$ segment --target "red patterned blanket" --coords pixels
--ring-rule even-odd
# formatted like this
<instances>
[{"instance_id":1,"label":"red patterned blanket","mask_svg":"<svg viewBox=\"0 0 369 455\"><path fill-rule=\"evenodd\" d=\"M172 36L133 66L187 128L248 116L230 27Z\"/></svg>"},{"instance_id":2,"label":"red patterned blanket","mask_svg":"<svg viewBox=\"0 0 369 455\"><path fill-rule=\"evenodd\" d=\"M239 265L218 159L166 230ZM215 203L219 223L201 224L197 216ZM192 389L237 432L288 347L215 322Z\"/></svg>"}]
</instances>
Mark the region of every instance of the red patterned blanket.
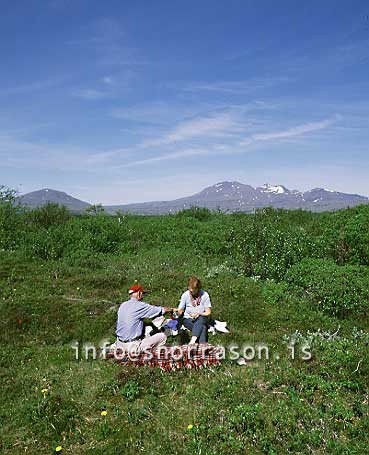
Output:
<instances>
[{"instance_id":1,"label":"red patterned blanket","mask_svg":"<svg viewBox=\"0 0 369 455\"><path fill-rule=\"evenodd\" d=\"M219 366L224 358L224 348L220 346L216 346L208 344L197 344L193 345L171 346L166 346L153 350L136 353L124 353L118 350L109 352L107 357L116 359L117 363L127 365L157 367L165 371L173 371L181 368L196 369L212 366Z\"/></svg>"}]
</instances>

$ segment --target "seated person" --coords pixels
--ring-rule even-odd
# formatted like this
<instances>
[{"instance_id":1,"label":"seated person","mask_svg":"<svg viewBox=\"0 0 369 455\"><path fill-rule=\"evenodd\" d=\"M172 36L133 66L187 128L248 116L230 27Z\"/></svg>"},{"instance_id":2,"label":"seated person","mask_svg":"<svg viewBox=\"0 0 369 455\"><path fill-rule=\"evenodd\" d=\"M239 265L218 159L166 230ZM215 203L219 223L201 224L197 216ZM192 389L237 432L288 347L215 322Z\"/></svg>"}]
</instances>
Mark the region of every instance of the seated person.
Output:
<instances>
[{"instance_id":1,"label":"seated person","mask_svg":"<svg viewBox=\"0 0 369 455\"><path fill-rule=\"evenodd\" d=\"M125 352L141 352L148 349L156 348L165 344L167 338L165 334L161 332L144 338L144 319L149 318L151 319L164 314L173 310L173 308L150 305L142 301L145 292L142 286L138 285L134 285L129 290L130 299L122 303L119 308L116 332L117 340L114 347Z\"/></svg>"},{"instance_id":2,"label":"seated person","mask_svg":"<svg viewBox=\"0 0 369 455\"><path fill-rule=\"evenodd\" d=\"M205 291L201 289L201 282L197 277L191 276L188 280L188 290L182 294L178 309L176 310L181 317L178 324L178 329L181 323L193 333L189 344L202 343L207 343L208 339L208 329L210 324L211 304L209 294Z\"/></svg>"}]
</instances>

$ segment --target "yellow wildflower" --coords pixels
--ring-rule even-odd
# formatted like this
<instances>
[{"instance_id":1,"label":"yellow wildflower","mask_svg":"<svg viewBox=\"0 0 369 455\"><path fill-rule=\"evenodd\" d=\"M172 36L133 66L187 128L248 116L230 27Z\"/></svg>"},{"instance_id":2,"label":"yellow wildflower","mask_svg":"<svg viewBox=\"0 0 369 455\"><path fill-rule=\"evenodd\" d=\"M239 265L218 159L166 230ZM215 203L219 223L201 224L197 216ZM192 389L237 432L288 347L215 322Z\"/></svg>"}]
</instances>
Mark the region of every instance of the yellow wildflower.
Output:
<instances>
[{"instance_id":1,"label":"yellow wildflower","mask_svg":"<svg viewBox=\"0 0 369 455\"><path fill-rule=\"evenodd\" d=\"M47 388L43 388L42 390L41 388L41 393L47 393L48 391L48 389Z\"/></svg>"},{"instance_id":2,"label":"yellow wildflower","mask_svg":"<svg viewBox=\"0 0 369 455\"><path fill-rule=\"evenodd\" d=\"M56 452L60 452L62 450L62 446L57 446L55 449Z\"/></svg>"},{"instance_id":3,"label":"yellow wildflower","mask_svg":"<svg viewBox=\"0 0 369 455\"><path fill-rule=\"evenodd\" d=\"M102 410L104 411L101 411L101 416L106 416L107 415L107 411L106 410Z\"/></svg>"},{"instance_id":4,"label":"yellow wildflower","mask_svg":"<svg viewBox=\"0 0 369 455\"><path fill-rule=\"evenodd\" d=\"M190 423L187 427L188 430L192 430L193 429L193 425L191 424Z\"/></svg>"}]
</instances>

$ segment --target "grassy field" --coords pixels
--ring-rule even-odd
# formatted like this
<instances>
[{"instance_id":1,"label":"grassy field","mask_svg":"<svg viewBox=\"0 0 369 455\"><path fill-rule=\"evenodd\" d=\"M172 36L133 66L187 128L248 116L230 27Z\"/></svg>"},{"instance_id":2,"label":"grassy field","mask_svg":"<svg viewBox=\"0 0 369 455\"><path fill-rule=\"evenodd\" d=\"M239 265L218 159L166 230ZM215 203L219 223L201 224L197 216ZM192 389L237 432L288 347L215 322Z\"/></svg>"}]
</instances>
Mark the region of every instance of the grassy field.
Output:
<instances>
[{"instance_id":1,"label":"grassy field","mask_svg":"<svg viewBox=\"0 0 369 455\"><path fill-rule=\"evenodd\" d=\"M369 342L366 293L369 287L366 238L369 219L367 206L329 215L268 211L252 216L210 215L202 211L171 217L127 217L122 227L114 217L101 216L60 220L56 224L34 215L18 213L1 221L3 244L0 252L1 388L1 453L51 454L61 445L61 453L132 454L221 454L225 453L280 454L362 454L368 452L369 434L368 346ZM113 340L118 305L126 299L128 287L136 280L151 290L148 303L176 306L190 274L199 275L211 297L214 317L228 322L230 333L210 336L213 344L268 345L270 357L252 360L242 367L228 357L220 368L164 373L156 369L124 367L109 360L76 360L72 344L99 343L103 340ZM302 348L308 345L312 355L311 360L302 360ZM295 342L295 358L291 359L291 342Z\"/></svg>"}]
</instances>

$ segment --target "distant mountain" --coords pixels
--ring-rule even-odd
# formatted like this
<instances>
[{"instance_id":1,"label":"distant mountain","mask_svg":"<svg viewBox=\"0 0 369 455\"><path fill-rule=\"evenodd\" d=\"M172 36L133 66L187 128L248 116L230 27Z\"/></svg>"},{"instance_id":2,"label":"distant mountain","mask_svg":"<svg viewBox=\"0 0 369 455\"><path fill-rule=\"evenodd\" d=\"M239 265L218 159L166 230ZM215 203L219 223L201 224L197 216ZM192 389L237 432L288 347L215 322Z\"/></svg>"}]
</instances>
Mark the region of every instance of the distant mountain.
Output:
<instances>
[{"instance_id":1,"label":"distant mountain","mask_svg":"<svg viewBox=\"0 0 369 455\"><path fill-rule=\"evenodd\" d=\"M227 212L235 212L239 211L251 213L258 208L270 206L277 208L296 209L300 208L317 212L335 210L369 203L369 198L359 195L342 193L321 188L317 188L306 192L300 192L296 190L289 190L285 186L265 184L257 188L237 182L221 182L205 189L195 195L170 201L162 201L134 204L109 206L105 207L107 212L114 213L118 210L141 214L158 214L173 213L194 206L204 207L214 210L221 210Z\"/></svg>"},{"instance_id":2,"label":"distant mountain","mask_svg":"<svg viewBox=\"0 0 369 455\"><path fill-rule=\"evenodd\" d=\"M33 208L38 207L44 205L49 202L55 203L66 206L70 211L75 212L81 212L91 205L86 202L82 201L71 196L64 192L57 191L52 189L43 189L37 191L31 192L19 197L18 200L21 204Z\"/></svg>"},{"instance_id":3,"label":"distant mountain","mask_svg":"<svg viewBox=\"0 0 369 455\"><path fill-rule=\"evenodd\" d=\"M257 188L237 182L222 182L209 187L194 195L170 201L160 201L123 205L105 206L106 212L113 214L119 210L125 212L141 214L161 214L174 213L192 206L206 207L212 210L220 210L226 212L243 212L252 213L255 209L269 206L277 208L295 209L299 208L316 212L331 211L363 204L369 203L369 198L359 195L342 193L321 188L316 188L306 192L300 192L296 190L290 190L282 185L275 185L265 184ZM18 199L21 203L30 207L37 207L52 202L65 206L74 212L83 212L90 204L75 198L63 192L48 189L44 189L23 195Z\"/></svg>"}]
</instances>

